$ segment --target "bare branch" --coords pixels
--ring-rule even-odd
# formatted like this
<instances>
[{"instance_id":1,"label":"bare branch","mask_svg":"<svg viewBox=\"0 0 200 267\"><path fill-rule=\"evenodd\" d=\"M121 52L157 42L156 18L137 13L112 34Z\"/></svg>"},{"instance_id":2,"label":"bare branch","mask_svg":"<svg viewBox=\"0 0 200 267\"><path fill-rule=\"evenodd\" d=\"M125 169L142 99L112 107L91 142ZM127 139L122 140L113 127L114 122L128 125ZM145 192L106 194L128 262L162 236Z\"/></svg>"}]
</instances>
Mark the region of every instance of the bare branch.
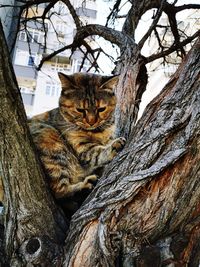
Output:
<instances>
[{"instance_id":1,"label":"bare branch","mask_svg":"<svg viewBox=\"0 0 200 267\"><path fill-rule=\"evenodd\" d=\"M135 45L134 41L127 35L120 32L121 31L114 30L110 28L97 24L88 24L88 25L81 27L77 33L74 39L74 41L76 41L78 43L85 38L89 36L96 35L100 36L114 44L115 44L121 48L122 48L128 45Z\"/></svg>"},{"instance_id":2,"label":"bare branch","mask_svg":"<svg viewBox=\"0 0 200 267\"><path fill-rule=\"evenodd\" d=\"M134 38L135 31L139 22L139 21L144 13L149 10L153 8L159 8L160 4L162 0L158 0L144 1L146 0L139 1L135 1L131 0L132 6L129 11L127 15L126 19L123 26L122 32L126 33L126 34L131 36Z\"/></svg>"},{"instance_id":3,"label":"bare branch","mask_svg":"<svg viewBox=\"0 0 200 267\"><path fill-rule=\"evenodd\" d=\"M162 14L163 8L164 0L162 0L161 3L161 5L159 9L157 10L157 14L156 14L154 19L150 27L147 32L142 38L138 44L139 48L142 48L145 42L151 34L152 32L155 28Z\"/></svg>"},{"instance_id":4,"label":"bare branch","mask_svg":"<svg viewBox=\"0 0 200 267\"><path fill-rule=\"evenodd\" d=\"M169 22L174 39L175 46L176 44L178 48L178 50L182 51L181 52L182 57L183 56L185 55L185 51L181 45L180 47L180 37L179 33L178 28L176 17L176 13L173 5L169 4L165 4L165 11L168 17L169 21Z\"/></svg>"},{"instance_id":5,"label":"bare branch","mask_svg":"<svg viewBox=\"0 0 200 267\"><path fill-rule=\"evenodd\" d=\"M115 18L117 15L119 11L119 7L121 3L121 0L116 0L115 4L114 4L113 8L107 18L106 25L104 26L108 26L109 21L112 19L112 20L115 19Z\"/></svg>"},{"instance_id":6,"label":"bare branch","mask_svg":"<svg viewBox=\"0 0 200 267\"><path fill-rule=\"evenodd\" d=\"M97 58L95 57L95 53L99 50L97 49L92 49L89 44L85 41L84 40L83 44L86 49L86 53L83 49L82 52L84 55L84 59L83 57L82 63L80 67L80 71L83 67L84 63L86 59L90 62L91 66L87 71L91 70L93 68L93 66L98 73L100 68L97 62ZM92 57L92 61L90 57L90 55Z\"/></svg>"},{"instance_id":7,"label":"bare branch","mask_svg":"<svg viewBox=\"0 0 200 267\"><path fill-rule=\"evenodd\" d=\"M68 49L72 49L73 48L73 44L69 44L69 45L63 47L44 57L42 59L40 62L40 63L37 68L38 72L40 70L44 63L45 62L49 60L60 53Z\"/></svg>"},{"instance_id":8,"label":"bare branch","mask_svg":"<svg viewBox=\"0 0 200 267\"><path fill-rule=\"evenodd\" d=\"M184 4L186 5L178 6L173 7L175 8L175 12L177 13L184 10L189 9L200 9L200 4Z\"/></svg>"},{"instance_id":9,"label":"bare branch","mask_svg":"<svg viewBox=\"0 0 200 267\"><path fill-rule=\"evenodd\" d=\"M17 8L22 6L18 5L11 5L5 4L7 5L3 4L0 4L0 8L1 8L13 7L11 8L15 7Z\"/></svg>"},{"instance_id":10,"label":"bare branch","mask_svg":"<svg viewBox=\"0 0 200 267\"><path fill-rule=\"evenodd\" d=\"M155 36L158 42L159 47L161 50L162 52L164 50L164 46L163 48L162 42L156 28L154 30Z\"/></svg>"},{"instance_id":11,"label":"bare branch","mask_svg":"<svg viewBox=\"0 0 200 267\"><path fill-rule=\"evenodd\" d=\"M197 32L183 41L178 44L175 44L173 45L168 49L159 53L155 54L154 54L150 56L145 59L145 63L148 63L160 58L168 55L172 53L178 49L179 49L181 45L182 47L188 44L200 35L200 30L197 31Z\"/></svg>"},{"instance_id":12,"label":"bare branch","mask_svg":"<svg viewBox=\"0 0 200 267\"><path fill-rule=\"evenodd\" d=\"M82 25L82 24L77 14L76 13L76 12L73 6L70 1L71 0L62 0L63 4L64 2L68 8L73 19L77 29L79 29Z\"/></svg>"}]
</instances>

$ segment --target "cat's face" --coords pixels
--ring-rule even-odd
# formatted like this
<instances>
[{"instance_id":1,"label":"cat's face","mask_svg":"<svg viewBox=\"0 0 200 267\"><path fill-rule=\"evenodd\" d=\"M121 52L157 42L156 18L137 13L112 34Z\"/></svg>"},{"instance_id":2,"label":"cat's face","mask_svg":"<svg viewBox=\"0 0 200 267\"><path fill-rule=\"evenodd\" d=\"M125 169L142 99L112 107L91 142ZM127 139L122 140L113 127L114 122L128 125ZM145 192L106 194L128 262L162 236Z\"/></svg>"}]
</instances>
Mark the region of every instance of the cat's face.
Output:
<instances>
[{"instance_id":1,"label":"cat's face","mask_svg":"<svg viewBox=\"0 0 200 267\"><path fill-rule=\"evenodd\" d=\"M61 81L62 87L62 92L59 103L60 108L61 112L65 119L75 124L83 129L88 130L93 130L103 125L111 119L116 105L116 98L114 94L113 89L119 79L115 76L104 76L92 74L84 73L78 73L71 75L66 75L59 72L59 77Z\"/></svg>"}]
</instances>

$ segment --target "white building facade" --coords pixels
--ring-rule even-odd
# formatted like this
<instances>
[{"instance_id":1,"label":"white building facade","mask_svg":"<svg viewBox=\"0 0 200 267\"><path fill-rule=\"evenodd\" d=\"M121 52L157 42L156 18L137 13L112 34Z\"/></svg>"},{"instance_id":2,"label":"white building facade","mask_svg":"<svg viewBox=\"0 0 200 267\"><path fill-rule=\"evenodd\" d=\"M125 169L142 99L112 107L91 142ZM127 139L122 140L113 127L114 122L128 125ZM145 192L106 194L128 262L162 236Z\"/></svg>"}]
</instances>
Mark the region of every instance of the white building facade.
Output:
<instances>
[{"instance_id":1,"label":"white building facade","mask_svg":"<svg viewBox=\"0 0 200 267\"><path fill-rule=\"evenodd\" d=\"M69 11L62 1L59 1L50 12L51 21L45 21L46 33L46 37L42 24L31 22L27 24L28 32L22 27L17 40L13 59L14 67L16 75L21 92L27 115L31 117L32 116L54 108L58 105L58 100L61 92L61 88L57 73L60 71L67 74L78 72L80 67L83 55L80 51L75 51L71 58L71 51L67 49L44 63L39 73L36 68L42 58L67 45L72 43L75 32L75 25ZM82 1L74 0L73 5L77 13L84 22L91 23L95 23L97 10L96 5L96 1L92 0L88 1L83 5ZM37 14L40 14L45 9L45 4L41 4L37 10ZM86 61L82 71L86 71L89 66L89 62ZM46 48L44 49L45 37L46 39Z\"/></svg>"}]
</instances>

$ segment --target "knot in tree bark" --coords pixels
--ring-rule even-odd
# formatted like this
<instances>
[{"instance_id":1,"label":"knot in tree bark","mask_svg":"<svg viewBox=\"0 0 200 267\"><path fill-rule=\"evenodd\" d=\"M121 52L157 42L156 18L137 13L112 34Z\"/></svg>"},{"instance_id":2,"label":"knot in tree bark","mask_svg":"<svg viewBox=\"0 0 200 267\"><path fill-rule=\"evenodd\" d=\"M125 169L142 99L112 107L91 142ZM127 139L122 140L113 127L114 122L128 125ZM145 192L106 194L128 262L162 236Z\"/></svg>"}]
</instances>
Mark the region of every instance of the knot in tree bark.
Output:
<instances>
[{"instance_id":1,"label":"knot in tree bark","mask_svg":"<svg viewBox=\"0 0 200 267\"><path fill-rule=\"evenodd\" d=\"M47 236L42 236L40 237L33 237L27 240L21 245L20 250L20 255L21 253L23 259L26 263L26 265L29 264L31 266L53 266L60 267L63 260L63 251L62 246L59 245L55 243Z\"/></svg>"},{"instance_id":2,"label":"knot in tree bark","mask_svg":"<svg viewBox=\"0 0 200 267\"><path fill-rule=\"evenodd\" d=\"M33 238L29 240L26 246L26 249L27 253L32 255L33 254L37 252L40 248L41 247L40 240L36 238Z\"/></svg>"}]
</instances>

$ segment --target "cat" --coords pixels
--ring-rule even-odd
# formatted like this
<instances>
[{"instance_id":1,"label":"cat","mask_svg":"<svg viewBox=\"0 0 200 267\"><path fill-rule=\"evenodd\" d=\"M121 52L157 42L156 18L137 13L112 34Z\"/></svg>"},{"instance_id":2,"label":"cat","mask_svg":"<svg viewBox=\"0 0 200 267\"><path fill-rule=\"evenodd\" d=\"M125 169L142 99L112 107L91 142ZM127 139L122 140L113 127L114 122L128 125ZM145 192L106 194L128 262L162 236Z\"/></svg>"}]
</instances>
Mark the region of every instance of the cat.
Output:
<instances>
[{"instance_id":1,"label":"cat","mask_svg":"<svg viewBox=\"0 0 200 267\"><path fill-rule=\"evenodd\" d=\"M98 177L95 172L110 162L125 145L125 139L121 137L114 139L114 133L115 129L114 120L114 113L116 105L116 97L114 93L114 88L118 81L118 76L103 76L95 74L83 73L77 73L70 75L59 73L62 89L59 101L59 107L39 115L34 116L29 122L30 130L49 183L51 191L57 200L65 199L65 203L67 208L75 209L76 204L71 200L72 206L66 199L72 199L74 195L78 195L82 190L86 189L91 190Z\"/></svg>"}]
</instances>

